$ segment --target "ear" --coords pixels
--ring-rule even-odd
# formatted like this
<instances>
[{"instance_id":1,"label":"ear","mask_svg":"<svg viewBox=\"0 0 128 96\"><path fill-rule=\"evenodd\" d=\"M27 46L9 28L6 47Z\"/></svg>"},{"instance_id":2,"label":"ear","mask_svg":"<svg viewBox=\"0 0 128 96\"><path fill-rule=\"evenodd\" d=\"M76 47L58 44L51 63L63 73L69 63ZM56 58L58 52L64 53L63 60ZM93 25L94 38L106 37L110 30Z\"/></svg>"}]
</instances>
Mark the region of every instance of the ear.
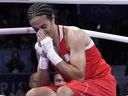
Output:
<instances>
[{"instance_id":1,"label":"ear","mask_svg":"<svg viewBox=\"0 0 128 96\"><path fill-rule=\"evenodd\" d=\"M52 21L54 24L55 20L55 15L53 13L52 17Z\"/></svg>"}]
</instances>

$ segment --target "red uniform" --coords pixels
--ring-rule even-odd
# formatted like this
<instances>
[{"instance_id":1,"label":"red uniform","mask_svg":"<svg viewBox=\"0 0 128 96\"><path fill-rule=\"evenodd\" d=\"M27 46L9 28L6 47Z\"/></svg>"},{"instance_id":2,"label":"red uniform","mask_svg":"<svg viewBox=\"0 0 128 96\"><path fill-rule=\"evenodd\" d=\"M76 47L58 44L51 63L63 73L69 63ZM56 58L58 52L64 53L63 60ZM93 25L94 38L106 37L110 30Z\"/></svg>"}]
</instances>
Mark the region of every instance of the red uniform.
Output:
<instances>
[{"instance_id":1,"label":"red uniform","mask_svg":"<svg viewBox=\"0 0 128 96\"><path fill-rule=\"evenodd\" d=\"M81 82L75 80L69 81L67 81L67 79L69 77L66 77L62 74L64 73L60 73L64 79L68 83L65 85L72 89L75 94L77 94L77 96L116 96L116 81L112 74L111 73L111 68L105 61L102 57L100 53L96 47L92 40L91 41L89 45L85 47L86 63L85 79L84 82L81 83ZM69 59L70 53L67 49L65 41L63 37L64 32L64 28L62 28L66 26L59 26L58 29L60 36L60 49L59 54L66 62L70 63ZM50 86L48 87L54 90L58 90L56 89L59 88L59 86Z\"/></svg>"}]
</instances>

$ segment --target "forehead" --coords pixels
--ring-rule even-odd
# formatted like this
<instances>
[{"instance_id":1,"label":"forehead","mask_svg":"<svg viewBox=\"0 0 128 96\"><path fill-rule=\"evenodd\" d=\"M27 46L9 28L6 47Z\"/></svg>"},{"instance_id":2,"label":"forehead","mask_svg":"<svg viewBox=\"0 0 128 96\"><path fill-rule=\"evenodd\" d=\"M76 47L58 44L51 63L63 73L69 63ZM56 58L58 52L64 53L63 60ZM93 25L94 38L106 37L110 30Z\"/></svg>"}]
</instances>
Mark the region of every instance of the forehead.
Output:
<instances>
[{"instance_id":1,"label":"forehead","mask_svg":"<svg viewBox=\"0 0 128 96\"><path fill-rule=\"evenodd\" d=\"M43 24L46 24L48 21L49 20L46 15L42 15L44 16L37 16L33 18L29 21L32 26L34 27L38 27Z\"/></svg>"}]
</instances>

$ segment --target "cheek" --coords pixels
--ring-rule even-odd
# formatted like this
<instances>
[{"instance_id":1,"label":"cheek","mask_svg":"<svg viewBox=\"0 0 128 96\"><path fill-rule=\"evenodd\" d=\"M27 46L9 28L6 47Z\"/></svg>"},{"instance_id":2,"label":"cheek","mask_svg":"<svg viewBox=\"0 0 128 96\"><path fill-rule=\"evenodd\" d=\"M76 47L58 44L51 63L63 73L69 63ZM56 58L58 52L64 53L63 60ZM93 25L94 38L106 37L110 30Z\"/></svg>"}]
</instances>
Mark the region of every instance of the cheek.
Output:
<instances>
[{"instance_id":1,"label":"cheek","mask_svg":"<svg viewBox=\"0 0 128 96\"><path fill-rule=\"evenodd\" d=\"M51 27L49 26L46 27L48 28L44 29L49 32L50 30L51 32Z\"/></svg>"},{"instance_id":2,"label":"cheek","mask_svg":"<svg viewBox=\"0 0 128 96\"><path fill-rule=\"evenodd\" d=\"M46 28L49 30L47 31L51 31L51 27Z\"/></svg>"},{"instance_id":3,"label":"cheek","mask_svg":"<svg viewBox=\"0 0 128 96\"><path fill-rule=\"evenodd\" d=\"M49 27L48 30L49 34L53 35L51 34L53 34L52 31L52 27Z\"/></svg>"}]
</instances>

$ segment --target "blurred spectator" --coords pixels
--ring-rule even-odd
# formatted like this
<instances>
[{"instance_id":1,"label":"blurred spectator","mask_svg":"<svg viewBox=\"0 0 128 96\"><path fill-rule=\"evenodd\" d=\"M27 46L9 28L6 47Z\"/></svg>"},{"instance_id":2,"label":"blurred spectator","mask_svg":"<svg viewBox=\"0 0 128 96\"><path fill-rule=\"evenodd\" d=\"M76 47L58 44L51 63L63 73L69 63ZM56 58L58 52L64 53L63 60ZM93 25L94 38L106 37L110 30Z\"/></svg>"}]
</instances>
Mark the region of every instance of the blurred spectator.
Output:
<instances>
[{"instance_id":1,"label":"blurred spectator","mask_svg":"<svg viewBox=\"0 0 128 96\"><path fill-rule=\"evenodd\" d=\"M30 75L29 82L29 88L33 88L37 87L37 73L35 73L37 72L33 73ZM53 85L62 85L66 83L60 74L55 74L53 77ZM51 78L51 80L52 80L52 79Z\"/></svg>"},{"instance_id":2,"label":"blurred spectator","mask_svg":"<svg viewBox=\"0 0 128 96\"><path fill-rule=\"evenodd\" d=\"M37 81L36 77L37 79L36 75L37 77L37 73L33 73L30 75L29 82L29 87L32 88L38 87L37 86Z\"/></svg>"},{"instance_id":3,"label":"blurred spectator","mask_svg":"<svg viewBox=\"0 0 128 96\"><path fill-rule=\"evenodd\" d=\"M14 73L16 73L23 72L24 68L24 64L22 60L21 62L19 51L16 49L14 49L13 52L11 60L7 63L7 65L9 72Z\"/></svg>"},{"instance_id":4,"label":"blurred spectator","mask_svg":"<svg viewBox=\"0 0 128 96\"><path fill-rule=\"evenodd\" d=\"M62 85L66 84L66 83L60 74L55 74L54 77L54 85Z\"/></svg>"}]
</instances>

